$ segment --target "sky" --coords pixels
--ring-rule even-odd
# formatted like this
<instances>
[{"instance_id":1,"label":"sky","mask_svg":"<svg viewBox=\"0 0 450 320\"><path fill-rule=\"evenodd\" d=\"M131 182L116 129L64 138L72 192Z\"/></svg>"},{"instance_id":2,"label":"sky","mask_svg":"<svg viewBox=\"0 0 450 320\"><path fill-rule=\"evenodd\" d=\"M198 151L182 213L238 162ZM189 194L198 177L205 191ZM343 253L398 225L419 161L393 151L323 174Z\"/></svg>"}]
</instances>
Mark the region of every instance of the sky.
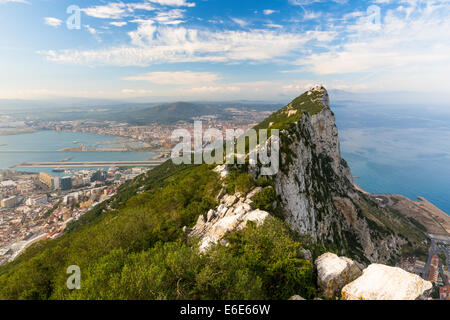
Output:
<instances>
[{"instance_id":1,"label":"sky","mask_svg":"<svg viewBox=\"0 0 450 320\"><path fill-rule=\"evenodd\" d=\"M443 97L449 93L450 73L450 0L380 0L364 1L342 0L143 0L120 1L47 0L0 0L0 99L45 99L59 97L80 97L123 100L141 98L151 101L174 100L232 100L236 99L277 100L294 97L315 84L323 84L329 89L360 93L407 92L421 92Z\"/></svg>"}]
</instances>

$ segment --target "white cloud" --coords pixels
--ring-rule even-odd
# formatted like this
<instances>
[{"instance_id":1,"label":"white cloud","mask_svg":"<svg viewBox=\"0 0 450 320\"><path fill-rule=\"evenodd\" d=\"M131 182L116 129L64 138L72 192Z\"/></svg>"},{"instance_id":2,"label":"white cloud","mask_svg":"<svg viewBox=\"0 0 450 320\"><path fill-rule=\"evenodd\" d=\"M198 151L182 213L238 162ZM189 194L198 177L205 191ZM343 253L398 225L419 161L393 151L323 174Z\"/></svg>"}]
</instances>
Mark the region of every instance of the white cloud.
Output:
<instances>
[{"instance_id":1,"label":"white cloud","mask_svg":"<svg viewBox=\"0 0 450 320\"><path fill-rule=\"evenodd\" d=\"M248 26L249 23L246 20L237 18L231 18L232 21L237 24L241 27L243 28L247 26Z\"/></svg>"},{"instance_id":2,"label":"white cloud","mask_svg":"<svg viewBox=\"0 0 450 320\"><path fill-rule=\"evenodd\" d=\"M276 12L278 12L278 11L270 9L267 9L263 10L264 15L270 15Z\"/></svg>"},{"instance_id":3,"label":"white cloud","mask_svg":"<svg viewBox=\"0 0 450 320\"><path fill-rule=\"evenodd\" d=\"M97 30L94 28L88 25L84 25L84 26L88 31L90 34L95 35L97 34Z\"/></svg>"},{"instance_id":4,"label":"white cloud","mask_svg":"<svg viewBox=\"0 0 450 320\"><path fill-rule=\"evenodd\" d=\"M426 87L432 87L447 90L446 85L450 68L450 38L446 36L450 31L450 12L449 1L419 1L412 1L396 8L385 12L378 27L374 29L366 15L356 12L351 16L357 18L356 22L346 25L339 35L342 43L319 53L313 53L297 60L296 63L302 66L304 71L309 71L321 75L330 75L342 76L347 74L356 75L368 75L357 84L361 89L368 88L383 90L389 89L396 90L405 89L422 90Z\"/></svg>"},{"instance_id":5,"label":"white cloud","mask_svg":"<svg viewBox=\"0 0 450 320\"><path fill-rule=\"evenodd\" d=\"M85 14L92 17L104 19L120 19L124 17L131 16L135 13L136 10L152 11L157 9L152 5L152 3L164 6L181 7L194 7L196 3L189 3L184 0L148 0L148 2L136 3L112 2L108 3L104 5L99 5L86 8L82 9Z\"/></svg>"},{"instance_id":6,"label":"white cloud","mask_svg":"<svg viewBox=\"0 0 450 320\"><path fill-rule=\"evenodd\" d=\"M206 86L194 87L186 89L182 89L181 88L180 93L184 94L195 95L205 95L207 96L212 93L222 93L227 94L240 92L242 88L235 86L231 86L223 85L221 86Z\"/></svg>"},{"instance_id":7,"label":"white cloud","mask_svg":"<svg viewBox=\"0 0 450 320\"><path fill-rule=\"evenodd\" d=\"M116 26L117 27L121 27L127 25L127 22L125 21L116 21L114 22L110 22L110 25Z\"/></svg>"},{"instance_id":8,"label":"white cloud","mask_svg":"<svg viewBox=\"0 0 450 320\"><path fill-rule=\"evenodd\" d=\"M81 9L86 15L97 18L106 19L120 19L124 17L132 15L136 10L140 10L151 11L156 9L148 3L132 3L126 4L122 2L117 2L115 3L109 3L105 5L99 5Z\"/></svg>"},{"instance_id":9,"label":"white cloud","mask_svg":"<svg viewBox=\"0 0 450 320\"><path fill-rule=\"evenodd\" d=\"M157 13L156 17L153 18L153 20L158 22L162 24L171 25L176 25L181 23L184 22L182 19L184 15L185 10L183 9L172 9L174 10L165 11L161 11Z\"/></svg>"},{"instance_id":10,"label":"white cloud","mask_svg":"<svg viewBox=\"0 0 450 320\"><path fill-rule=\"evenodd\" d=\"M62 23L63 21L59 19L52 17L45 17L44 19L44 23L47 25L54 27L59 27Z\"/></svg>"},{"instance_id":11,"label":"white cloud","mask_svg":"<svg viewBox=\"0 0 450 320\"><path fill-rule=\"evenodd\" d=\"M273 28L283 28L283 27L282 25L274 24L265 24L266 27Z\"/></svg>"},{"instance_id":12,"label":"white cloud","mask_svg":"<svg viewBox=\"0 0 450 320\"><path fill-rule=\"evenodd\" d=\"M320 12L306 11L304 14L303 19L306 20L312 20L320 18L322 15L322 13Z\"/></svg>"},{"instance_id":13,"label":"white cloud","mask_svg":"<svg viewBox=\"0 0 450 320\"><path fill-rule=\"evenodd\" d=\"M155 3L166 6L177 6L182 7L180 6L194 7L195 5L195 3L190 3L185 1L187 0L147 0L150 2Z\"/></svg>"},{"instance_id":14,"label":"white cloud","mask_svg":"<svg viewBox=\"0 0 450 320\"><path fill-rule=\"evenodd\" d=\"M152 90L142 89L122 89L122 93L128 96L146 96L152 94L153 92Z\"/></svg>"},{"instance_id":15,"label":"white cloud","mask_svg":"<svg viewBox=\"0 0 450 320\"><path fill-rule=\"evenodd\" d=\"M148 23L139 25L138 29L129 33L132 45L96 50L81 50L71 49L59 51L50 50L41 53L46 55L48 60L63 63L98 65L145 66L157 63L170 62L205 62L268 61L286 56L293 53L298 53L307 43L320 42L327 42L335 38L335 32L311 31L300 34L263 29L247 31L225 31L215 32L181 27L161 26Z\"/></svg>"},{"instance_id":16,"label":"white cloud","mask_svg":"<svg viewBox=\"0 0 450 320\"><path fill-rule=\"evenodd\" d=\"M32 4L29 1L25 0L0 0L0 4L11 3L17 3Z\"/></svg>"},{"instance_id":17,"label":"white cloud","mask_svg":"<svg viewBox=\"0 0 450 320\"><path fill-rule=\"evenodd\" d=\"M196 85L205 83L208 84L212 83L220 79L219 75L215 73L204 72L178 71L176 72L152 72L138 76L128 77L123 80L132 81L145 81L156 84L165 85L189 85L196 84Z\"/></svg>"}]
</instances>

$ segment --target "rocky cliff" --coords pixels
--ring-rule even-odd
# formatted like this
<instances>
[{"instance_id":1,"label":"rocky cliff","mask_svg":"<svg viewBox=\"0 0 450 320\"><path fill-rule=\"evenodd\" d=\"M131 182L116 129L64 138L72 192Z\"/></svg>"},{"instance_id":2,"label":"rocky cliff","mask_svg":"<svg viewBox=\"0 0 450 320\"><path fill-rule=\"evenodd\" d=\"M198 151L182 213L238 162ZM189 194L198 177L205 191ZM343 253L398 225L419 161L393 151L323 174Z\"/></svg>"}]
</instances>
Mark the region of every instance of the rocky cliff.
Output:
<instances>
[{"instance_id":1,"label":"rocky cliff","mask_svg":"<svg viewBox=\"0 0 450 320\"><path fill-rule=\"evenodd\" d=\"M405 218L380 207L366 195L357 190L354 186L351 172L346 162L341 156L339 137L334 115L330 107L330 101L326 88L319 86L308 91L274 114L255 128L281 129L281 163L279 172L274 178L276 191L279 197L285 220L292 229L302 234L308 234L317 242L334 251L352 256L363 262L380 262L385 263L394 261L407 246L425 248L425 239L422 233Z\"/></svg>"}]
</instances>

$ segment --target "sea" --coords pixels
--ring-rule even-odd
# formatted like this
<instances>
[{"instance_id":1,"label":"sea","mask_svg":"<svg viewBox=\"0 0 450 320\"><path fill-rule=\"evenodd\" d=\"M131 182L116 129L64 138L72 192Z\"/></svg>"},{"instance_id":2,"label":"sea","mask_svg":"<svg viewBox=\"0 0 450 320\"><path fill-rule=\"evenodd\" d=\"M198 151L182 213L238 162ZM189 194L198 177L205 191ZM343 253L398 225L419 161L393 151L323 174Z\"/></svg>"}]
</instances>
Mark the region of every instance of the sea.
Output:
<instances>
[{"instance_id":1,"label":"sea","mask_svg":"<svg viewBox=\"0 0 450 320\"><path fill-rule=\"evenodd\" d=\"M396 105L378 105L371 103L347 102L342 104L336 103L332 108L335 114L340 137L342 154L347 161L357 184L366 191L373 193L380 193L401 194L413 200L420 196L425 198L445 212L450 215L450 106Z\"/></svg>"},{"instance_id":2,"label":"sea","mask_svg":"<svg viewBox=\"0 0 450 320\"><path fill-rule=\"evenodd\" d=\"M64 161L136 161L149 160L157 154L150 152L58 152L58 150L69 148L76 148L83 145L90 149L94 148L101 149L111 149L123 147L125 145L137 147L142 146L137 142L123 138L84 133L61 132L51 131L41 131L33 133L14 135L0 136L0 170L7 170L12 166L20 163L27 162ZM52 172L52 168L21 168L16 170L27 172L51 172L55 175L64 175L64 173L58 173ZM71 169L79 170L81 168L64 168Z\"/></svg>"}]
</instances>

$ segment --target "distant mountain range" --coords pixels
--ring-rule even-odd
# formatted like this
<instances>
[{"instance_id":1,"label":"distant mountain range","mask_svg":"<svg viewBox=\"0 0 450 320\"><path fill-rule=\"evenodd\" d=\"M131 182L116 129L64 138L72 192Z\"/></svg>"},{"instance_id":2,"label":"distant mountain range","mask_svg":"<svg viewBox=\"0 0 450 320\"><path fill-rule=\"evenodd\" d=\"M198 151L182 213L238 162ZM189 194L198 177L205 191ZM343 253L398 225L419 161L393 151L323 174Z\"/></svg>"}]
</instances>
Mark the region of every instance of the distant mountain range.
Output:
<instances>
[{"instance_id":1,"label":"distant mountain range","mask_svg":"<svg viewBox=\"0 0 450 320\"><path fill-rule=\"evenodd\" d=\"M231 119L235 111L272 111L278 109L280 105L271 103L251 102L179 102L158 104L152 103L130 103L110 104L88 105L81 103L77 106L72 105L58 108L56 104L53 103L46 105L41 102L37 103L32 107L33 103L23 104L17 100L6 102L6 100L0 100L0 113L13 114L19 118L31 120L61 121L87 119L126 122L132 125L146 125L151 123L166 124L171 124L180 121L191 121L193 117L198 117L210 115L215 115L221 120L226 120Z\"/></svg>"}]
</instances>

